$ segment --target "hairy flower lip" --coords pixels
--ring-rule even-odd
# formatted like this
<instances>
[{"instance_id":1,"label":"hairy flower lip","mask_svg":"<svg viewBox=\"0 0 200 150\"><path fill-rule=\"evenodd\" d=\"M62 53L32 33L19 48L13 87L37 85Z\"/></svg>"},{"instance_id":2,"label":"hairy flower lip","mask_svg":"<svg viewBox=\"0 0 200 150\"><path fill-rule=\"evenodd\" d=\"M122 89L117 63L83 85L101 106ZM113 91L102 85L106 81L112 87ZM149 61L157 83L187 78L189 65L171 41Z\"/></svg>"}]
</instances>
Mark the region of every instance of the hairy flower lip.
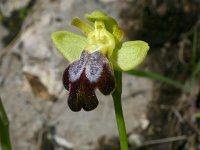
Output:
<instances>
[{"instance_id":1,"label":"hairy flower lip","mask_svg":"<svg viewBox=\"0 0 200 150\"><path fill-rule=\"evenodd\" d=\"M95 89L98 88L104 95L108 95L109 94L114 90L115 86L115 80L112 69L111 68L109 62L105 56L98 51L97 51L93 53L88 53L87 51L83 51L81 55L80 59L70 64L66 69L63 74L63 83L65 88L69 91L68 104L71 110L74 111L80 111L82 107L85 111L89 111L92 110L96 108L98 104L98 100L95 93Z\"/></svg>"}]
</instances>

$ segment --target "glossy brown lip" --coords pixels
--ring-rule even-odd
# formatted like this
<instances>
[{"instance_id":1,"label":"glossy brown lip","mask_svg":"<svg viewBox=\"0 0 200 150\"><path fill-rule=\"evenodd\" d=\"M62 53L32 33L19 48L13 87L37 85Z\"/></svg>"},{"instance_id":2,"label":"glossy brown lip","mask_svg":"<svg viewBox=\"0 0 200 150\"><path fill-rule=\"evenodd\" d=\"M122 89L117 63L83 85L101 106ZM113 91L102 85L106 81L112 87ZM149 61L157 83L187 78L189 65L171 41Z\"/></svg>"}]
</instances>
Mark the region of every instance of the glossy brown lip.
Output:
<instances>
[{"instance_id":1,"label":"glossy brown lip","mask_svg":"<svg viewBox=\"0 0 200 150\"><path fill-rule=\"evenodd\" d=\"M81 55L80 60L78 60L72 63L68 66L64 72L63 77L63 83L65 88L69 91L68 104L71 110L74 111L79 111L83 108L85 111L89 111L95 109L98 105L98 100L95 93L95 89L98 88L104 95L108 95L114 90L115 86L115 79L108 60L104 55L99 52L90 53L83 51Z\"/></svg>"}]
</instances>

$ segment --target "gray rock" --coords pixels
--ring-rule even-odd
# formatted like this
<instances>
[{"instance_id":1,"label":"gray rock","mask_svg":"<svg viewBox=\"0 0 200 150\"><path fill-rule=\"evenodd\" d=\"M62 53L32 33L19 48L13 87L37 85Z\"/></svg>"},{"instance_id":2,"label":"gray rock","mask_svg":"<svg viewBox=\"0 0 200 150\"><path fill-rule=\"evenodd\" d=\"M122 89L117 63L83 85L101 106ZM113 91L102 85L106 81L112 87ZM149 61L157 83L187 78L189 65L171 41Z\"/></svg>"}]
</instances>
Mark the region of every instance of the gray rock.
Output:
<instances>
[{"instance_id":1,"label":"gray rock","mask_svg":"<svg viewBox=\"0 0 200 150\"><path fill-rule=\"evenodd\" d=\"M9 16L13 10L19 9L25 6L29 3L30 0L1 0L0 3L0 9L4 17L5 16Z\"/></svg>"},{"instance_id":2,"label":"gray rock","mask_svg":"<svg viewBox=\"0 0 200 150\"><path fill-rule=\"evenodd\" d=\"M131 134L128 139L129 144L133 147L138 147L142 145L143 140L141 136L142 135L136 134Z\"/></svg>"}]
</instances>

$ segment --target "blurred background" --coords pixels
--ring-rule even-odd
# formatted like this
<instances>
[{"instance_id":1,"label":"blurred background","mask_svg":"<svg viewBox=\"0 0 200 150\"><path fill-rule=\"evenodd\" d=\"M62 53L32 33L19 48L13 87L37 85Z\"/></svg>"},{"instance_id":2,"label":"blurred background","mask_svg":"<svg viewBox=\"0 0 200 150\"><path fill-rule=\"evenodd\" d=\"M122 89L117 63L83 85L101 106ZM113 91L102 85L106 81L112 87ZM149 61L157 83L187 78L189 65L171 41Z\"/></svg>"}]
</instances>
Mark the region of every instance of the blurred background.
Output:
<instances>
[{"instance_id":1,"label":"blurred background","mask_svg":"<svg viewBox=\"0 0 200 150\"><path fill-rule=\"evenodd\" d=\"M119 150L119 144L113 104L111 96L104 96L97 91L98 98L100 103L96 109L90 112L73 112L68 108L67 101L68 92L63 88L62 81L62 73L69 63L62 57L52 44L50 37L52 32L60 30L69 30L76 33L81 34L78 30L69 25L72 18L78 17L83 19L83 14L91 12L96 9L103 11L117 20L120 26L125 32L125 36L124 40L143 40L149 43L150 49L146 61L136 70L131 74L123 73L123 107L127 129L129 146L130 150L134 149L149 150L200 150L200 30L200 0L194 0L83 0L0 0L0 94L10 122L10 131L13 150Z\"/></svg>"}]
</instances>

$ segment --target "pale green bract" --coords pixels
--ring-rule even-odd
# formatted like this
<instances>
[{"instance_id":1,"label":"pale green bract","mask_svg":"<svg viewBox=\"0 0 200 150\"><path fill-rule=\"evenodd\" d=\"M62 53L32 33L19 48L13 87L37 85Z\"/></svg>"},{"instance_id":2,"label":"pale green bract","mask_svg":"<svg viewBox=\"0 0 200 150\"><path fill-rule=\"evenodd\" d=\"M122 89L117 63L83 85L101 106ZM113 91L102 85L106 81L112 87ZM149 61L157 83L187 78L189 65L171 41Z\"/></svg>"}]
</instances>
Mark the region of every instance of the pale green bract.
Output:
<instances>
[{"instance_id":1,"label":"pale green bract","mask_svg":"<svg viewBox=\"0 0 200 150\"><path fill-rule=\"evenodd\" d=\"M123 36L123 32L118 26L117 22L112 18L108 16L100 11L96 10L90 14L86 14L85 17L94 25L92 26L77 18L73 19L71 23L73 25L80 29L88 38L66 31L61 31L55 32L51 35L54 44L58 50L68 61L72 62L79 59L82 52L84 50L92 53L97 50L101 51L105 55L106 55L115 70L120 71L127 71L132 69L136 67L143 62L146 56L149 49L148 43L141 41L129 41L124 43L120 42Z\"/></svg>"}]
</instances>

